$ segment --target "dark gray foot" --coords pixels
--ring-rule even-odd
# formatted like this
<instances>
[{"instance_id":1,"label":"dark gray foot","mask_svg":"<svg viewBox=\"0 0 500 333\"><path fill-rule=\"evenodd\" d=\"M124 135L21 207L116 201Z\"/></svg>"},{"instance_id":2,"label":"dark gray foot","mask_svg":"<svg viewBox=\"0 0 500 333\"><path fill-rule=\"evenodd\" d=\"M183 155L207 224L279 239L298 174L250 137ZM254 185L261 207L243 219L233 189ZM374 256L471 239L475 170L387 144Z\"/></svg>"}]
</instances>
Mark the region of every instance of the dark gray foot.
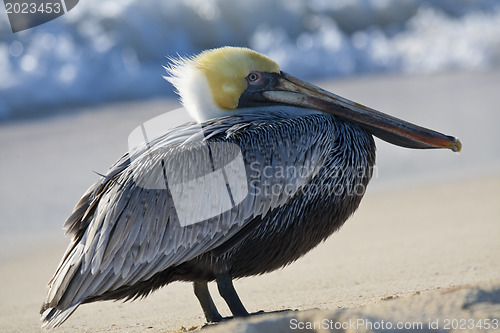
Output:
<instances>
[{"instance_id":1,"label":"dark gray foot","mask_svg":"<svg viewBox=\"0 0 500 333\"><path fill-rule=\"evenodd\" d=\"M207 321L209 323L214 322L218 322L222 320L222 316L219 313L213 301L209 292L208 286L206 282L193 282L194 292L200 303Z\"/></svg>"},{"instance_id":2,"label":"dark gray foot","mask_svg":"<svg viewBox=\"0 0 500 333\"><path fill-rule=\"evenodd\" d=\"M231 276L227 273L222 273L216 277L216 280L219 292L228 305L234 317L244 317L249 315L236 292L233 285Z\"/></svg>"}]
</instances>

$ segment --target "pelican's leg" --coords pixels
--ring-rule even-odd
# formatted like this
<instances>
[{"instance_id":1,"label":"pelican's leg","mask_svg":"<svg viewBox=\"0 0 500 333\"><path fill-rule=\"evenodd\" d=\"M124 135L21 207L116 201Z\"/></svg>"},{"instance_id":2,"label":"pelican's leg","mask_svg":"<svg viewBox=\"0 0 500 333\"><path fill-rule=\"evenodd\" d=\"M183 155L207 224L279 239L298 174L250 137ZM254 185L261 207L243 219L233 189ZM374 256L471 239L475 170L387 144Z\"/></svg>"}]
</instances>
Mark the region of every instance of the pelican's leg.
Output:
<instances>
[{"instance_id":1,"label":"pelican's leg","mask_svg":"<svg viewBox=\"0 0 500 333\"><path fill-rule=\"evenodd\" d=\"M219 313L213 301L209 292L208 286L206 282L193 282L194 292L200 303L206 318L207 322L218 322L222 320L222 316Z\"/></svg>"},{"instance_id":2,"label":"pelican's leg","mask_svg":"<svg viewBox=\"0 0 500 333\"><path fill-rule=\"evenodd\" d=\"M236 292L233 285L231 276L227 273L223 273L216 276L216 280L218 287L219 292L228 305L234 317L243 317L249 315Z\"/></svg>"}]
</instances>

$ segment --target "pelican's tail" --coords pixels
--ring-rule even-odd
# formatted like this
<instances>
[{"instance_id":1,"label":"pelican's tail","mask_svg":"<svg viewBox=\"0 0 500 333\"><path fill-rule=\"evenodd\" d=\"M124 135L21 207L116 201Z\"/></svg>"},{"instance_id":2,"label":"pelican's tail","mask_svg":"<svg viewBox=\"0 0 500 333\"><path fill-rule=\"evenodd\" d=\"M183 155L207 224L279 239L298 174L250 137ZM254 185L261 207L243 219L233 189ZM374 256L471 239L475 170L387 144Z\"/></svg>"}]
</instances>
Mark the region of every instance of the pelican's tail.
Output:
<instances>
[{"instance_id":1,"label":"pelican's tail","mask_svg":"<svg viewBox=\"0 0 500 333\"><path fill-rule=\"evenodd\" d=\"M45 308L46 304L42 305L41 315L41 319L42 325L41 323L42 328L55 328L59 326L68 319L69 316L77 309L81 302L79 302L63 310L55 308Z\"/></svg>"},{"instance_id":2,"label":"pelican's tail","mask_svg":"<svg viewBox=\"0 0 500 333\"><path fill-rule=\"evenodd\" d=\"M75 295L74 288L70 290L68 296L68 289L75 275L81 266L80 261L81 261L83 245L77 244L73 241L69 246L58 267L53 277L49 283L49 291L46 299L41 308L40 314L43 328L53 328L62 324L77 308L83 301L86 295Z\"/></svg>"}]
</instances>

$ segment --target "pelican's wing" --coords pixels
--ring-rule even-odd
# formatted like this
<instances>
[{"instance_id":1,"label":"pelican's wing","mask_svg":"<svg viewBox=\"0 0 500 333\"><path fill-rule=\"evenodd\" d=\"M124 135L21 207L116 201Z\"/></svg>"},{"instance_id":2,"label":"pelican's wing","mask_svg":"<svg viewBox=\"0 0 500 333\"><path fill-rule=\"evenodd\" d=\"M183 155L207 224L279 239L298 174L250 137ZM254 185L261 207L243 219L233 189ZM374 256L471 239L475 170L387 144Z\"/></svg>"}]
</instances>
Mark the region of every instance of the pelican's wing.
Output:
<instances>
[{"instance_id":1,"label":"pelican's wing","mask_svg":"<svg viewBox=\"0 0 500 333\"><path fill-rule=\"evenodd\" d=\"M172 266L178 265L219 246L228 240L256 216L262 216L288 202L319 170L326 157L324 145L330 144L332 137L325 137L317 114L302 118L277 117L275 122L261 122L253 115L254 122L249 121L245 115L205 123L202 129L193 125L186 125L150 142L117 162L99 183L90 188L77 205L64 227L75 236L49 285L50 290L41 314L44 325L50 327L58 326L84 301L148 279Z\"/></svg>"}]
</instances>

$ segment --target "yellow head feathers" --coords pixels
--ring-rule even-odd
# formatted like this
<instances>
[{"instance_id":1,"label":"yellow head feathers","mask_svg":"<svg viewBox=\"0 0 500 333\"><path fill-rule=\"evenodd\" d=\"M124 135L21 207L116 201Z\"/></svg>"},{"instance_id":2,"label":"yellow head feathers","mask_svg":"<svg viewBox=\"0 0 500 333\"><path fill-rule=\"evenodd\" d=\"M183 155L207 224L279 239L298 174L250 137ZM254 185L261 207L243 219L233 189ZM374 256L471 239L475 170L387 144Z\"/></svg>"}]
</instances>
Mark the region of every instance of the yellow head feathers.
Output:
<instances>
[{"instance_id":1,"label":"yellow head feathers","mask_svg":"<svg viewBox=\"0 0 500 333\"><path fill-rule=\"evenodd\" d=\"M171 77L166 77L176 88L185 107L194 118L199 121L227 115L227 111L235 109L242 94L247 87L246 77L253 71L279 73L280 69L276 62L267 57L247 48L231 47L224 47L205 51L190 59L173 60L173 66L167 69Z\"/></svg>"},{"instance_id":2,"label":"yellow head feathers","mask_svg":"<svg viewBox=\"0 0 500 333\"><path fill-rule=\"evenodd\" d=\"M227 110L236 109L240 96L247 87L245 77L253 71L280 73L279 67L274 61L267 57L247 48L227 47L205 51L195 58L195 67L203 72L208 82L214 101L221 109Z\"/></svg>"}]
</instances>

